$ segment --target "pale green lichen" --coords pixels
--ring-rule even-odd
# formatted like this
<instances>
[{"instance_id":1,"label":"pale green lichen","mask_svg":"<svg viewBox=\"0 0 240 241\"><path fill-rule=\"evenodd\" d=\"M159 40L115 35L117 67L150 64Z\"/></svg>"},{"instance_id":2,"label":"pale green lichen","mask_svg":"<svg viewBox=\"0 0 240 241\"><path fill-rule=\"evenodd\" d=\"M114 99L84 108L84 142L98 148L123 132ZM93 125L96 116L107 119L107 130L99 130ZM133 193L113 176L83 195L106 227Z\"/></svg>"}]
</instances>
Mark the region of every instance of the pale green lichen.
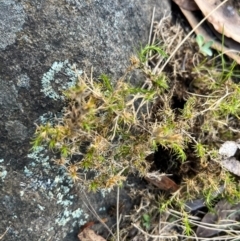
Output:
<instances>
[{"instance_id":1,"label":"pale green lichen","mask_svg":"<svg viewBox=\"0 0 240 241\"><path fill-rule=\"evenodd\" d=\"M40 205L41 204L37 204L38 208L42 211L46 210L45 209L45 207Z\"/></svg>"},{"instance_id":2,"label":"pale green lichen","mask_svg":"<svg viewBox=\"0 0 240 241\"><path fill-rule=\"evenodd\" d=\"M71 220L72 222L76 223L76 221L77 221L79 226L83 225L86 221L86 220L89 216L88 214L84 213L82 209L80 208L79 208L74 211L69 211L71 210L66 209L62 212L56 220L56 222L59 226L63 226ZM80 221L75 220L72 219L77 219ZM79 218L82 217L82 219Z\"/></svg>"},{"instance_id":3,"label":"pale green lichen","mask_svg":"<svg viewBox=\"0 0 240 241\"><path fill-rule=\"evenodd\" d=\"M40 147L35 148L35 150L28 154L27 157L35 160L35 164L34 162L31 162L29 165L29 167L35 167L36 165L36 163L41 163L41 164L44 168L44 172L47 173L48 173L50 169L49 159L50 158L43 153L43 151L46 149L42 146L38 146ZM26 172L24 173L27 173L27 169ZM26 167L25 167L26 169L28 168Z\"/></svg>"},{"instance_id":4,"label":"pale green lichen","mask_svg":"<svg viewBox=\"0 0 240 241\"><path fill-rule=\"evenodd\" d=\"M30 86L30 79L27 74L22 74L18 76L17 79L17 86L21 88L26 88L27 90Z\"/></svg>"},{"instance_id":5,"label":"pale green lichen","mask_svg":"<svg viewBox=\"0 0 240 241\"><path fill-rule=\"evenodd\" d=\"M0 180L1 178L3 182L4 180L7 175L7 171L5 167L6 166L2 166L1 164L0 169ZM4 159L0 159L0 163L4 162Z\"/></svg>"},{"instance_id":6,"label":"pale green lichen","mask_svg":"<svg viewBox=\"0 0 240 241\"><path fill-rule=\"evenodd\" d=\"M33 172L29 170L25 165L24 168L24 174L28 177L32 176Z\"/></svg>"},{"instance_id":7,"label":"pale green lichen","mask_svg":"<svg viewBox=\"0 0 240 241\"><path fill-rule=\"evenodd\" d=\"M64 99L63 95L60 94L62 91L68 89L76 84L77 78L78 76L82 74L82 70L77 70L75 69L75 65L70 65L67 59L63 62L54 62L51 67L49 71L44 74L41 80L42 86L41 92L43 92L45 96L51 98L55 100L62 99ZM56 78L56 74L60 73L59 72L63 73L63 75L67 77L69 81L70 82L65 82L60 79L61 78ZM54 88L53 85L59 86Z\"/></svg>"},{"instance_id":8,"label":"pale green lichen","mask_svg":"<svg viewBox=\"0 0 240 241\"><path fill-rule=\"evenodd\" d=\"M105 198L107 193L108 195L111 191L111 188L102 188L104 189L100 189L100 192L103 198Z\"/></svg>"},{"instance_id":9,"label":"pale green lichen","mask_svg":"<svg viewBox=\"0 0 240 241\"><path fill-rule=\"evenodd\" d=\"M67 174L65 168L61 167L57 168L51 165L50 158L47 154L46 150L42 145L33 149L31 153L28 154L28 158L31 158L32 160L25 168L25 175L32 174L31 178L35 181L26 188L32 187L32 186L46 195L48 199L54 201L56 205L60 205L60 212L55 219L55 223L60 226L63 226L71 222L72 227L83 225L86 222L89 215L81 208L74 209L74 199L77 195L70 195L70 191L73 186L73 182L71 178ZM40 164L42 171L46 176L53 171L58 173L52 179L40 178L34 174ZM43 115L39 119L40 123L53 122L53 115L48 113ZM19 195L23 196L25 191L21 190ZM45 207L37 205L40 210ZM105 197L105 193L108 190L103 191Z\"/></svg>"},{"instance_id":10,"label":"pale green lichen","mask_svg":"<svg viewBox=\"0 0 240 241\"><path fill-rule=\"evenodd\" d=\"M2 165L1 167L0 165L0 169L2 169L4 170L0 171L0 177L3 181L7 175L7 171L3 169Z\"/></svg>"}]
</instances>

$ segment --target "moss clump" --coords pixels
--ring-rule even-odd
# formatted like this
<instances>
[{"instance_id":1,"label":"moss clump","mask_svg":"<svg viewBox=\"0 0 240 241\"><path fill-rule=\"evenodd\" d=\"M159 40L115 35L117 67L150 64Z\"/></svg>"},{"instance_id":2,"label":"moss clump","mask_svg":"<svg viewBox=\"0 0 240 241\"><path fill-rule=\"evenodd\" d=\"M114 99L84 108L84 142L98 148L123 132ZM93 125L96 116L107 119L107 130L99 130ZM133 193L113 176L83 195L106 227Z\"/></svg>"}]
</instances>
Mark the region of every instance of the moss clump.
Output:
<instances>
[{"instance_id":1,"label":"moss clump","mask_svg":"<svg viewBox=\"0 0 240 241\"><path fill-rule=\"evenodd\" d=\"M68 102L68 106L64 109L62 119L56 120L54 125L49 123L37 127L33 144L33 149L43 143L50 149L59 154L59 158L55 160L55 163L65 166L67 171L74 181L79 181L88 186L90 190L96 191L99 188L106 187L108 188L121 183L129 172L133 173L137 172L143 176L149 169L149 165L144 158L156 149L157 138L153 136L158 128L157 123L151 122L151 113L152 105L167 85L166 80L162 77L158 76L158 80L150 84L145 83L143 87L135 87L125 81L131 71L140 66L138 58L132 56L130 65L125 76L118 81L114 86L108 76L102 75L97 81L85 74L78 77L78 83L72 88L64 92ZM90 169L93 173L91 180L85 180L83 172ZM78 161L75 157L79 157Z\"/></svg>"},{"instance_id":2,"label":"moss clump","mask_svg":"<svg viewBox=\"0 0 240 241\"><path fill-rule=\"evenodd\" d=\"M238 123L240 108L239 109L240 87L230 79L234 76L235 62L227 66L223 56L218 60L209 60L199 54L193 57L191 51L185 52L184 72L188 71L188 76L183 74L179 58L169 61L167 67L168 73L164 74L157 71L163 61L173 50L168 44L165 36L166 53L157 45L147 46L141 50L138 57L132 57L130 66L126 69L126 74L113 85L108 76L102 75L98 80L84 74L78 77L78 83L72 88L64 92L68 104L64 109L62 117L53 124L48 123L37 127L33 144L33 148L45 144L60 157L55 159L56 164L64 166L74 181L80 182L90 190L95 191L100 188L110 188L116 185L120 185L129 173L136 173L141 176L145 176L151 166L145 157L161 148L169 151L170 155L169 162L166 169L160 167L160 171L169 174L178 174L180 178L180 189L163 204L164 208L172 204L172 200L178 202L180 209L186 200L205 196L210 202L220 187L225 186L222 195L228 198L239 198L240 194L238 186L229 173L222 168L218 152L219 144L230 136L239 139ZM132 86L127 80L130 73L138 68L146 75L146 82L140 87ZM193 63L192 58L197 59L197 65ZM196 51L196 42L193 48L192 52ZM173 81L167 81L168 77ZM162 157L159 161L161 165Z\"/></svg>"},{"instance_id":3,"label":"moss clump","mask_svg":"<svg viewBox=\"0 0 240 241\"><path fill-rule=\"evenodd\" d=\"M75 86L64 92L68 104L63 111L63 116L52 124L48 123L37 127L33 144L33 148L43 144L46 145L58 155L54 162L59 165L64 166L73 180L80 182L90 190L95 191L100 188L110 188L121 183L129 173L136 173L142 177L148 172L151 166L146 157L157 150L159 146L168 150L174 158L169 159L169 165L177 167L177 169L160 169L160 171L170 174L178 173L181 177L181 188L178 194L174 196L174 200L179 199L179 203L204 195L208 196L216 192L221 185L225 185L224 193L228 196L234 195L240 197L239 190L228 172L222 169L218 155L218 143L223 140L224 136L235 135L233 127L229 124L233 118L238 118L239 112L240 87L231 80L229 72L233 74L234 63L228 67L224 66L219 70L204 61L196 67L192 66L191 73L194 77L189 84L189 89L183 88L179 81L167 82L166 77L163 73L157 74L146 65L147 61L146 56L152 60L158 55L162 54L161 47L149 46L141 50L139 58L133 57L125 75L113 85L109 77L104 75L95 80L85 74L79 76ZM146 82L140 87L132 86L127 80L130 73L137 68L141 69L146 76ZM180 108L176 103L180 97L183 103ZM167 88L169 83L172 88ZM89 176L86 171L91 171Z\"/></svg>"},{"instance_id":4,"label":"moss clump","mask_svg":"<svg viewBox=\"0 0 240 241\"><path fill-rule=\"evenodd\" d=\"M198 225L208 228L209 223L199 222L201 218L197 210L207 206L210 211L219 199L224 199L234 203L239 203L240 199L239 177L232 175L223 167L221 162L223 157L219 155L219 147L226 141L235 141L240 138L240 128L239 121L240 107L239 66L228 59L222 54L209 58L204 57L200 52L194 39L188 38L181 46L174 57L165 61L156 53L148 54L148 59L145 63L145 72L155 74L164 69L170 85L169 90L159 96L153 115L156 123L155 135L158 145L157 161L159 170L168 174L178 175L175 181L179 181L180 187L176 192L170 194L166 192L154 193L150 190L144 190L143 200L147 205L141 204L138 210L132 214L131 221L140 232L151 238L168 240L181 237L193 240L199 240L195 233ZM163 20L155 26L153 39L166 47L165 51L170 56L181 41L186 37L180 25L174 25L168 20ZM143 224L139 225L138 220L147 212L152 221L148 231ZM174 144L180 149L177 156L171 154ZM230 233L226 228L226 237L231 239L230 235L235 238L237 233ZM219 218L214 226L210 229L218 228ZM186 207L190 203L194 203L193 209ZM170 150L166 162L165 151ZM172 143L171 148L166 144ZM180 176L181 181L176 180ZM191 215L188 214L192 210Z\"/></svg>"}]
</instances>

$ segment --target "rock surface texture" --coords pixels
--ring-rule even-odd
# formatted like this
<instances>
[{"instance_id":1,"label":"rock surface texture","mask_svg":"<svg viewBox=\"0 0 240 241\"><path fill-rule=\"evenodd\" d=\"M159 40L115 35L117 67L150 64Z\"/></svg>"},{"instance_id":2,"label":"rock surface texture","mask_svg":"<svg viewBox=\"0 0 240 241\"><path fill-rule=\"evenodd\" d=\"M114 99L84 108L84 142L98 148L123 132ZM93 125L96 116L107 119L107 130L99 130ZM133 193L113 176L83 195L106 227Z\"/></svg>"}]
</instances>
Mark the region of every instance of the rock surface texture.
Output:
<instances>
[{"instance_id":1,"label":"rock surface texture","mask_svg":"<svg viewBox=\"0 0 240 241\"><path fill-rule=\"evenodd\" d=\"M85 206L86 198L80 191L78 187L65 178L63 172L51 164L49 154L40 149L34 152L30 151L30 141L35 129L34 123L39 121L43 122L48 118L57 114L61 110L63 103L60 91L74 83L77 73L76 68L79 72L93 68L95 76L104 73L116 78L120 77L128 63L129 57L142 45L147 43L153 7L156 7L156 20L160 19L166 12L170 12L170 4L168 0L80 0L5 0L0 2L0 112L0 227L0 237L8 229L2 240L15 241L77 240L77 233L79 226L91 219L92 214ZM100 216L104 217L109 206L115 203L115 193L99 192L100 193L87 195L93 207L98 211ZM127 199L126 190L122 190L123 200Z\"/></svg>"}]
</instances>

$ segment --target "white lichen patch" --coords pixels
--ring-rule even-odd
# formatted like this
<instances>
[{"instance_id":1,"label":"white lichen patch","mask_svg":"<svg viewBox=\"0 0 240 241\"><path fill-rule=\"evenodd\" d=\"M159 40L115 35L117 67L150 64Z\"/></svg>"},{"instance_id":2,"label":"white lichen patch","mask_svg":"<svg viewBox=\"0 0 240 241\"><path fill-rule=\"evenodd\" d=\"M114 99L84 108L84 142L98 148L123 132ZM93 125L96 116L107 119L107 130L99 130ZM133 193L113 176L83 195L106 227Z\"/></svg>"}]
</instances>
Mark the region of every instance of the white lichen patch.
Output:
<instances>
[{"instance_id":1,"label":"white lichen patch","mask_svg":"<svg viewBox=\"0 0 240 241\"><path fill-rule=\"evenodd\" d=\"M105 198L107 193L108 195L111 191L111 188L104 188L106 189L101 189L100 191L103 198Z\"/></svg>"},{"instance_id":2,"label":"white lichen patch","mask_svg":"<svg viewBox=\"0 0 240 241\"><path fill-rule=\"evenodd\" d=\"M51 121L54 117L53 113L51 112L47 112L49 113L44 113L43 115L39 117L39 122L43 125L47 124L49 121L52 125L53 123Z\"/></svg>"},{"instance_id":3,"label":"white lichen patch","mask_svg":"<svg viewBox=\"0 0 240 241\"><path fill-rule=\"evenodd\" d=\"M7 173L7 172L4 166L0 166L0 180L1 178L4 182L5 177L6 179Z\"/></svg>"},{"instance_id":4,"label":"white lichen patch","mask_svg":"<svg viewBox=\"0 0 240 241\"><path fill-rule=\"evenodd\" d=\"M24 185L20 191L20 195L23 196L27 194L29 190L37 191L41 193L49 200L51 200L52 205L56 207L56 211L61 210L58 214L55 213L56 216L54 221L57 225L62 226L69 224L79 226L83 225L86 222L89 215L81 208L81 202L76 210L74 199L76 198L76 194L70 194L74 184L72 180L66 172L66 168L62 167L58 167L52 163L51 164L51 159L48 155L47 148L40 146L33 149L28 155L31 160L24 170L24 174L27 176L30 181ZM40 123L54 122L54 116L48 113L38 118ZM42 206L37 203L37 208L44 212L48 209L46 205ZM41 173L39 176L39 168Z\"/></svg>"},{"instance_id":5,"label":"white lichen patch","mask_svg":"<svg viewBox=\"0 0 240 241\"><path fill-rule=\"evenodd\" d=\"M62 91L68 89L76 84L76 83L78 76L82 74L82 71L78 70L75 69L75 65L70 65L67 59L63 62L54 62L51 67L49 71L44 74L41 80L42 86L41 92L43 92L45 96L51 98L55 100L62 99L64 99L63 95L60 94ZM63 75L63 76L68 78L68 82L64 81L60 78L55 77L59 73Z\"/></svg>"},{"instance_id":6,"label":"white lichen patch","mask_svg":"<svg viewBox=\"0 0 240 241\"><path fill-rule=\"evenodd\" d=\"M81 208L73 209L75 195L72 194L70 195L71 188L73 187L73 182L67 174L66 169L61 167L57 168L53 165L50 164L50 157L46 155L44 146L39 146L27 156L33 160L26 167L25 165L24 173L27 177L31 178L31 182L25 186L24 185L24 190L19 191L21 196L25 195L25 191L30 189L37 190L41 192L49 199L57 205L60 205L62 211L55 220L55 223L61 226L65 225L70 221L75 224L80 226L84 224L87 220L88 216ZM44 175L40 177L36 174L38 171L40 165L41 171ZM37 203L37 207L43 212L46 208L38 204ZM54 173L52 172L56 172L56 176L53 178L48 177L50 173Z\"/></svg>"},{"instance_id":7,"label":"white lichen patch","mask_svg":"<svg viewBox=\"0 0 240 241\"><path fill-rule=\"evenodd\" d=\"M24 167L24 174L28 177L32 176L33 175L32 171L30 171L25 165Z\"/></svg>"},{"instance_id":8,"label":"white lichen patch","mask_svg":"<svg viewBox=\"0 0 240 241\"><path fill-rule=\"evenodd\" d=\"M43 152L46 149L42 146L38 146L40 147L36 147L34 151L33 151L26 156L29 158L34 159L35 162L40 163L44 163L48 161L49 161L49 157L48 156L44 157L45 156Z\"/></svg>"},{"instance_id":9,"label":"white lichen patch","mask_svg":"<svg viewBox=\"0 0 240 241\"><path fill-rule=\"evenodd\" d=\"M49 190L48 195L49 199L53 199L54 198L54 194L50 191Z\"/></svg>"},{"instance_id":10,"label":"white lichen patch","mask_svg":"<svg viewBox=\"0 0 240 241\"><path fill-rule=\"evenodd\" d=\"M79 224L77 225L82 226L86 221L89 216L88 214L84 213L84 211L80 208L77 209L73 211L68 210L70 209L66 209L60 214L56 220L56 224L60 225L58 226L63 226L67 224L70 221L74 223L74 225Z\"/></svg>"},{"instance_id":11,"label":"white lichen patch","mask_svg":"<svg viewBox=\"0 0 240 241\"><path fill-rule=\"evenodd\" d=\"M30 86L30 79L27 74L22 74L18 76L17 79L17 86L19 87L28 89Z\"/></svg>"},{"instance_id":12,"label":"white lichen patch","mask_svg":"<svg viewBox=\"0 0 240 241\"><path fill-rule=\"evenodd\" d=\"M7 175L7 171L5 167L6 166L0 166L0 178L3 182L4 180ZM4 160L2 159L0 159L0 163L4 162Z\"/></svg>"},{"instance_id":13,"label":"white lichen patch","mask_svg":"<svg viewBox=\"0 0 240 241\"><path fill-rule=\"evenodd\" d=\"M45 209L45 207L40 205L41 204L37 204L38 208L42 211L46 210Z\"/></svg>"},{"instance_id":14,"label":"white lichen patch","mask_svg":"<svg viewBox=\"0 0 240 241\"><path fill-rule=\"evenodd\" d=\"M1 165L0 166L0 178L3 182L4 180L7 175L7 171L5 166ZM3 163L4 161L4 159L0 159L0 163Z\"/></svg>"}]
</instances>

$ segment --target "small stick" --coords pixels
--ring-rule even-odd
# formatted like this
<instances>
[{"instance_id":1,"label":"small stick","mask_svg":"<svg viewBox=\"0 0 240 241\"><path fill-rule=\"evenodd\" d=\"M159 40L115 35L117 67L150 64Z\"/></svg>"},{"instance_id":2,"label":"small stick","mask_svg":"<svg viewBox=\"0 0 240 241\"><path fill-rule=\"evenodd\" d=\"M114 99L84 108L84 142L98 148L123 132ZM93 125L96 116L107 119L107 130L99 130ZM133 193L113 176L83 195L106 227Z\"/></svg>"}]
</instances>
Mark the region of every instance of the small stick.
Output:
<instances>
[{"instance_id":1,"label":"small stick","mask_svg":"<svg viewBox=\"0 0 240 241\"><path fill-rule=\"evenodd\" d=\"M119 217L119 186L117 186L117 202L116 215L117 229L117 241L120 241L120 237L119 224L119 220L120 222Z\"/></svg>"},{"instance_id":2,"label":"small stick","mask_svg":"<svg viewBox=\"0 0 240 241\"><path fill-rule=\"evenodd\" d=\"M152 31L153 29L153 25L155 13L155 8L154 6L153 10L151 24L149 36L148 42L148 46L150 46L151 42ZM146 55L146 58L148 58L148 52ZM145 64L146 64L146 68L147 66L147 60Z\"/></svg>"},{"instance_id":3,"label":"small stick","mask_svg":"<svg viewBox=\"0 0 240 241\"><path fill-rule=\"evenodd\" d=\"M11 226L9 226L4 233L0 236L0 240L5 236Z\"/></svg>"}]
</instances>

